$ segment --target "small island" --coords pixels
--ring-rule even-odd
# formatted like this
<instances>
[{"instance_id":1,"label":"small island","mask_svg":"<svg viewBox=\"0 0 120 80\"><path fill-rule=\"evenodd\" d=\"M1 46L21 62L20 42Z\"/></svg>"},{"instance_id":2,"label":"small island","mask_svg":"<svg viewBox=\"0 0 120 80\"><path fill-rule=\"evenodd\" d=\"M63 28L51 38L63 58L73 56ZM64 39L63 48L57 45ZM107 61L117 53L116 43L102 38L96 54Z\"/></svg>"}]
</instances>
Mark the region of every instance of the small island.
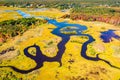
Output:
<instances>
[{"instance_id":1,"label":"small island","mask_svg":"<svg viewBox=\"0 0 120 80\"><path fill-rule=\"evenodd\" d=\"M61 33L70 35L71 33L71 35L74 34L72 35L77 34L76 28L77 29L79 28L73 27L65 27L61 29L60 30Z\"/></svg>"}]
</instances>

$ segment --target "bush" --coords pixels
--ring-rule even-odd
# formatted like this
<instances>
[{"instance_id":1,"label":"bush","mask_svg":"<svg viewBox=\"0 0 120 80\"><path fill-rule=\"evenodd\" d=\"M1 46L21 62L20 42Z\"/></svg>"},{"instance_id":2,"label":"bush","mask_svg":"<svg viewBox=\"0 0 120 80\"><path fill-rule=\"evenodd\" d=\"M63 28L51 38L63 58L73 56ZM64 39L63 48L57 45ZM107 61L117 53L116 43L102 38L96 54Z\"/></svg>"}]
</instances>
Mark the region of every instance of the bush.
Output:
<instances>
[{"instance_id":1,"label":"bush","mask_svg":"<svg viewBox=\"0 0 120 80\"><path fill-rule=\"evenodd\" d=\"M13 20L8 20L1 22L0 23L0 37L1 37L5 39L6 39L17 36L17 35L21 35L22 34L27 30L31 28L30 26L33 25L35 25L39 23L40 24L47 23L45 22L47 21L33 18L21 18L23 19Z\"/></svg>"}]
</instances>

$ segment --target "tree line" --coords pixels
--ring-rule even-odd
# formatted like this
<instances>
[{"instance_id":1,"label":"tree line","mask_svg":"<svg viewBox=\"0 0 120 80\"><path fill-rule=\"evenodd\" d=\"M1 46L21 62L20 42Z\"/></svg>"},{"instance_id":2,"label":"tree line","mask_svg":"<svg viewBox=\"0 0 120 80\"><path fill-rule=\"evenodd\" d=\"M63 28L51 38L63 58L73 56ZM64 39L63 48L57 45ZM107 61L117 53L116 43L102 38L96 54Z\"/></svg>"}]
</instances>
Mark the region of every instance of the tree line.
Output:
<instances>
[{"instance_id":1,"label":"tree line","mask_svg":"<svg viewBox=\"0 0 120 80\"><path fill-rule=\"evenodd\" d=\"M73 20L78 20L93 21L99 21L109 23L116 25L120 25L120 10L116 10L111 8L102 8L98 7L100 8L90 7L85 7L83 8L79 7L75 7L77 8L72 8L70 12L70 14L65 14L67 15L62 16L62 18L71 18Z\"/></svg>"},{"instance_id":2,"label":"tree line","mask_svg":"<svg viewBox=\"0 0 120 80\"><path fill-rule=\"evenodd\" d=\"M78 6L86 7L99 6L101 5L106 6L120 7L120 1L118 0L96 0L98 1L94 0L63 0L65 1L61 0L4 0L0 1L1 6L2 5L9 6L13 5L12 6L27 7L29 7L27 6L36 8L41 7L46 7L51 8L52 6L52 8L67 9L73 7L71 8Z\"/></svg>"},{"instance_id":3,"label":"tree line","mask_svg":"<svg viewBox=\"0 0 120 80\"><path fill-rule=\"evenodd\" d=\"M30 26L34 25L38 25L48 22L45 20L38 19L32 18L20 18L22 19L14 20L8 20L0 22L0 38L1 38L5 41L9 38L16 37L14 36L21 35L26 31L31 28L33 28Z\"/></svg>"}]
</instances>

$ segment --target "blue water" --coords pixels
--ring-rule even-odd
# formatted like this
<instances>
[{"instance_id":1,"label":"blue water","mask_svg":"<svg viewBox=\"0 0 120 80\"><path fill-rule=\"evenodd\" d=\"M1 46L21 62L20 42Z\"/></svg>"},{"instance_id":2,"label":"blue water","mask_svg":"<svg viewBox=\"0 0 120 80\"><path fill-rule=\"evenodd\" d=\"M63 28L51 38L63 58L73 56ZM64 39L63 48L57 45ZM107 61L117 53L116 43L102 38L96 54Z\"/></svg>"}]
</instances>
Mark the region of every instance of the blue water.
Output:
<instances>
[{"instance_id":1,"label":"blue water","mask_svg":"<svg viewBox=\"0 0 120 80\"><path fill-rule=\"evenodd\" d=\"M13 12L13 10L5 10L5 12Z\"/></svg>"},{"instance_id":2,"label":"blue water","mask_svg":"<svg viewBox=\"0 0 120 80\"><path fill-rule=\"evenodd\" d=\"M50 19L44 16L37 16L28 14L20 10L17 10L18 13L24 18L33 18L31 17L38 18L42 18L47 20Z\"/></svg>"},{"instance_id":3,"label":"blue water","mask_svg":"<svg viewBox=\"0 0 120 80\"><path fill-rule=\"evenodd\" d=\"M114 30L107 30L109 31L101 32L101 36L100 36L103 41L103 42L107 43L113 40L111 39L113 38L120 39L120 36L116 35L114 32Z\"/></svg>"},{"instance_id":4,"label":"blue water","mask_svg":"<svg viewBox=\"0 0 120 80\"><path fill-rule=\"evenodd\" d=\"M88 34L82 34L83 31L88 29L86 28L88 27L78 24L71 24L67 22L59 22L53 19L45 18L47 17L41 17L47 20L49 24L52 24L56 26L56 27L51 33L58 36L62 38L62 41L58 43L57 48L58 46L58 51L56 56L53 57L49 57L41 53L43 52L41 51L40 46L39 46L35 44L24 49L24 52L25 56L26 56L30 58L35 61L37 65L33 68L28 70L21 70L13 66L1 66L4 67L9 67L11 68L17 72L19 72L25 74L40 68L44 65L42 64L47 61L48 62L57 62L61 65L59 66L62 66L62 61L61 63L62 55L63 55L65 50L66 50L66 47L65 46L68 41L69 41L71 35L72 36L75 34L64 34L60 32L60 29L70 26L68 27L74 27L78 28L76 30L77 34L74 35L77 36L84 36L88 37L88 40L84 43L83 44L81 49L80 56L81 56L86 59L89 60L95 61L99 61L99 60L103 61L108 64L112 67L120 69L120 68L117 67L112 65L110 62L103 59L99 58L99 54L96 55L96 57L91 57L86 54L87 49L87 45L92 42L96 40L90 35ZM31 55L28 51L30 47L31 49L32 47L36 48L36 56ZM27 17L23 15L27 15L27 14L19 10L20 11L16 11L25 17ZM115 37L117 36L113 35L114 34L110 32L112 31L108 31ZM104 36L106 33L107 32L103 32Z\"/></svg>"},{"instance_id":5,"label":"blue water","mask_svg":"<svg viewBox=\"0 0 120 80\"><path fill-rule=\"evenodd\" d=\"M24 12L20 10L17 10L18 13L25 18L27 18L34 17L32 15L28 14L27 14Z\"/></svg>"}]
</instances>

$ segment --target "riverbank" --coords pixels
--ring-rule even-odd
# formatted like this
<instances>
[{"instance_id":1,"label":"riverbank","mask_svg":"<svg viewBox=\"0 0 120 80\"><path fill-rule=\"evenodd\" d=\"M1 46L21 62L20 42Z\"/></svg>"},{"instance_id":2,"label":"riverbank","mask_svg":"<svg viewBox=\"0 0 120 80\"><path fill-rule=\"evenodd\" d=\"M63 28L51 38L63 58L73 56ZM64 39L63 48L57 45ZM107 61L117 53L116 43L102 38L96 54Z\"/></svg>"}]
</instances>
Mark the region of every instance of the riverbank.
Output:
<instances>
[{"instance_id":1,"label":"riverbank","mask_svg":"<svg viewBox=\"0 0 120 80\"><path fill-rule=\"evenodd\" d=\"M28 77L25 78L27 78L32 74L33 74L35 71L36 75L33 75L37 80L42 79L46 80L49 78L51 78L51 80L56 80L59 78L65 79L67 80L75 78L86 78L96 79L99 77L102 79L104 75L104 79L118 79L119 70L116 69L111 67L105 63L101 61L96 62L87 60L81 57L80 54L82 44L83 43L88 39L84 39L80 37L71 36L71 38L67 44L64 46L66 46L66 50L65 51L62 58L62 62L63 66L59 68L59 64L56 62L51 63L47 62L44 63L44 67L41 68L41 69L33 71L32 73L28 74ZM2 62L2 65L5 65L5 63L10 63L8 64L13 65L21 69L28 69L35 66L35 65L34 61L31 60L23 55L24 54L23 51L26 47L34 44L35 43L40 46L43 53L44 54L51 57L55 56L57 51L58 51L56 46L61 40L61 38L52 34L51 35L52 28L54 28L56 27L50 24L46 24L38 27L37 28L28 30L27 32L22 35L24 36L18 36L13 40L14 44L11 43L11 44L15 46L16 44L16 48L20 50L20 54L19 54L18 58L13 59L9 62L6 60ZM96 43L103 44L104 47L106 52L101 53L100 57L103 58L106 56L106 58L105 59L110 61L111 63L111 59L114 65L119 66L119 62L116 63L116 58L112 56L112 52L108 51L110 50L109 47L112 46L119 46L118 43L119 41L116 40L108 44L103 43L101 39L98 37L100 36L99 31L104 31L110 28L108 27L104 30L101 29L103 24L103 28L105 24L106 23L99 24L98 26L98 22L95 23L93 22L78 21L78 22L70 20L68 20L68 22L73 23L79 23L83 25L87 25L89 31L87 33L91 34L96 40L97 41L93 43ZM96 56L90 54L89 51L92 48L88 48L88 50L87 54L90 56ZM110 26L111 26L111 28L115 29L115 26L107 24L105 25ZM6 45L1 46L1 48L4 46L8 45L10 46L10 42L6 43ZM94 28L96 28L96 32L92 30L91 26ZM114 74L116 74L116 76L108 77L106 75L110 76ZM49 41L50 42L53 41L53 44L48 45ZM80 43L72 42L73 41L80 41L81 43L80 45ZM110 59L109 57L107 58L107 54L111 55ZM21 74L19 74L19 77L25 77ZM94 44L90 45L87 47L92 46L93 48ZM26 63L22 62L23 58ZM68 74L64 75L63 74L64 72ZM62 19L61 19L57 21L62 21ZM46 74L46 78L41 76L45 76ZM30 53L34 55L36 54L32 53ZM29 66L31 62L31 64L33 65ZM17 77L16 73L17 72L14 73ZM10 71L11 71L11 69L7 70ZM21 68L20 66L19 64L21 64ZM24 63L24 67L22 67L23 65ZM32 51L32 48L31 50L29 51ZM51 51L54 50L54 52ZM96 34L98 35L93 35ZM119 59L118 57L117 60ZM52 76L54 77L49 77ZM94 23L94 25L92 24ZM104 55L105 53L106 55ZM17 60L17 64L16 62ZM28 63L29 61L29 65ZM34 66L33 64L34 62ZM47 72L46 70L47 68ZM79 69L79 73L78 71ZM12 72L14 72L13 70ZM40 74L39 72L40 70ZM39 74L39 78L38 76ZM34 50L34 47L33 49ZM54 48L56 49L53 49ZM98 52L99 54L99 51ZM28 66L30 67L27 67ZM81 73L83 74L80 74ZM88 75L90 76L87 76Z\"/></svg>"},{"instance_id":2,"label":"riverbank","mask_svg":"<svg viewBox=\"0 0 120 80\"><path fill-rule=\"evenodd\" d=\"M71 36L70 39L66 45L65 44L66 49L61 59L62 63L62 65L60 68L58 62L47 62L47 61L43 63L43 67L40 68L27 74L21 74L16 72L9 68L0 68L0 71L2 71L0 74L2 75L1 79L3 79L3 77L6 77L5 73L9 73L12 72L15 76L19 78L26 79L40 80L40 79L44 80L48 80L48 79L52 80L56 80L61 79L65 80L84 79L90 79L94 80L103 79L107 80L109 79L114 80L118 80L120 75L120 70L112 67L104 62L105 61L95 61L87 60L80 55L81 50L83 43L85 43L88 39L87 37ZM35 61L34 61L28 57L25 56L23 50L27 47L36 44L41 47L40 48L44 55L51 57L53 57L57 55L58 49L57 45L62 39L61 37L54 35L51 32L57 27L53 25L48 23L44 24L28 30L21 36L18 36L13 39L12 39L1 46L0 47L1 51L13 46L19 51L17 52L12 52L15 54L20 53L16 57L5 59L2 61L1 60L0 66L6 66L11 65L23 70L28 70L35 67L36 65ZM65 19L67 20L60 18L62 19L57 19L58 22L67 21L68 23L85 25L88 29L82 33L87 34L88 34L92 36L95 40L95 41L88 45L87 55L95 58L96 54L100 54L99 57L108 61L112 64L118 67L120 66L119 58L119 54L117 50L119 50L120 44L119 46L120 41L116 39L113 39L113 41L109 43L104 43L100 37L101 34L99 33L102 31L106 31L109 29L113 29L117 31L119 31L119 28L115 26L108 24L100 22L90 22L84 21L78 20L80 21L74 21L69 19ZM36 51L35 48L30 48L29 51L30 54L34 56L35 56ZM92 52L92 51L95 53L94 55ZM6 55L8 54L10 53L6 53ZM98 47L95 46L100 46Z\"/></svg>"}]
</instances>

